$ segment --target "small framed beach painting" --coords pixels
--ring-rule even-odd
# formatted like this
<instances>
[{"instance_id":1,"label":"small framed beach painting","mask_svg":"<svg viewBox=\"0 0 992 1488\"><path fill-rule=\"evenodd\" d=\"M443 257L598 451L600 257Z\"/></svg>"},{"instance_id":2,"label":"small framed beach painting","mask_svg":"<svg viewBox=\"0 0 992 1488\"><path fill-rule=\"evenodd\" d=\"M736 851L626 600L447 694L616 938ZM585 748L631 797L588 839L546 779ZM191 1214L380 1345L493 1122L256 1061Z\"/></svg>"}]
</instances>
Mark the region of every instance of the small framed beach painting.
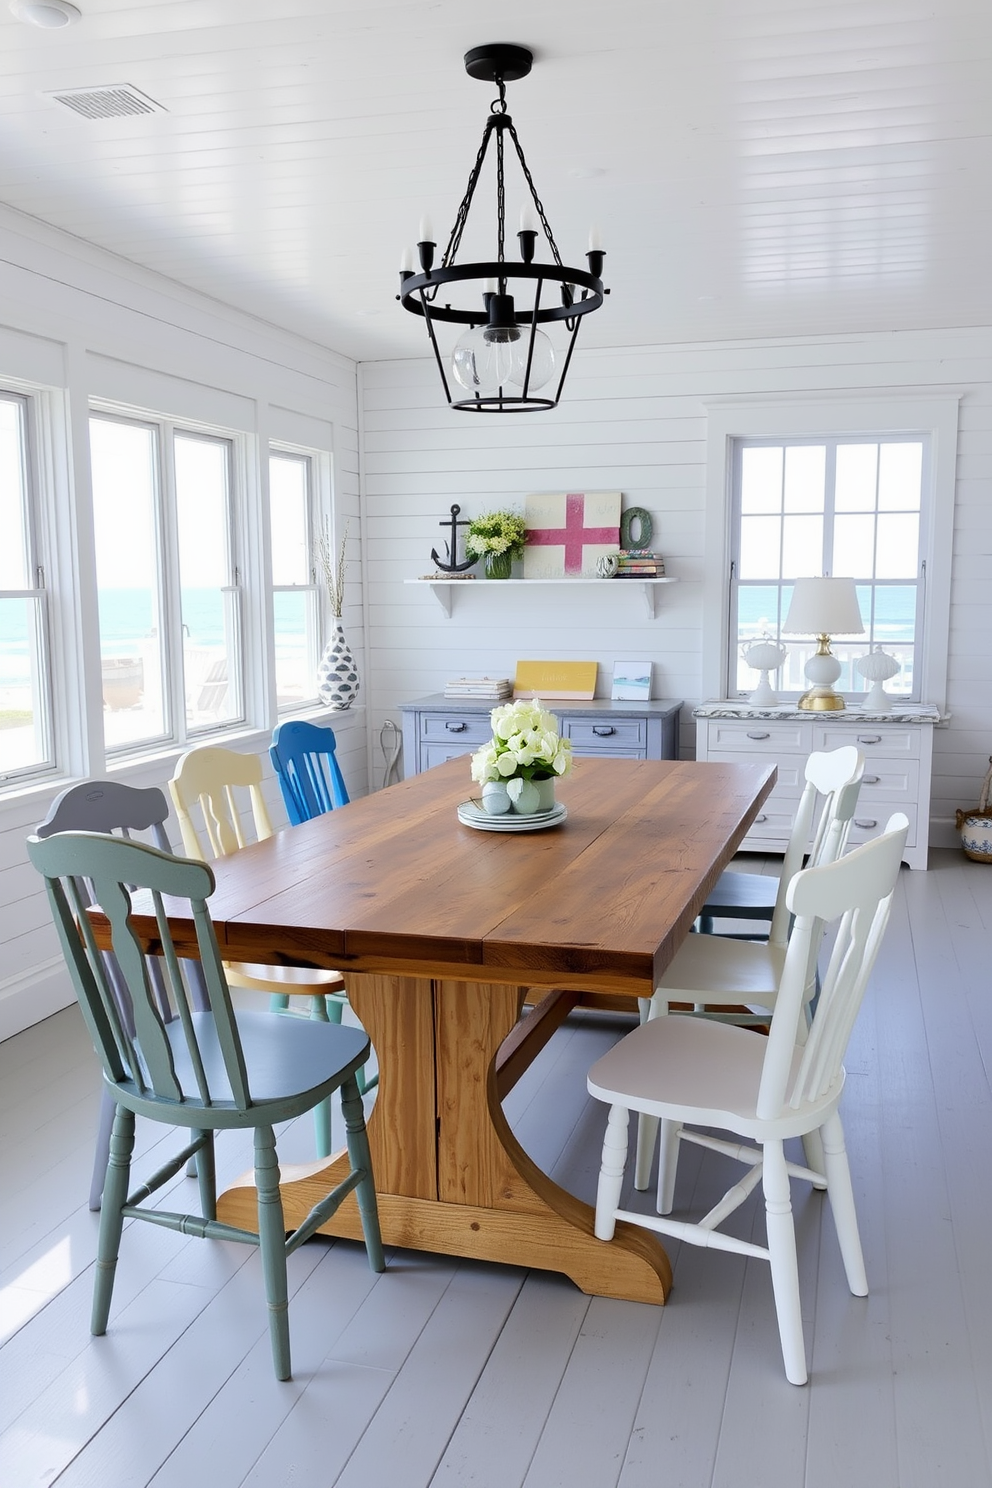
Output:
<instances>
[{"instance_id":1,"label":"small framed beach painting","mask_svg":"<svg viewBox=\"0 0 992 1488\"><path fill-rule=\"evenodd\" d=\"M612 700L644 701L649 699L651 687L651 661L617 661L614 664L611 695Z\"/></svg>"}]
</instances>

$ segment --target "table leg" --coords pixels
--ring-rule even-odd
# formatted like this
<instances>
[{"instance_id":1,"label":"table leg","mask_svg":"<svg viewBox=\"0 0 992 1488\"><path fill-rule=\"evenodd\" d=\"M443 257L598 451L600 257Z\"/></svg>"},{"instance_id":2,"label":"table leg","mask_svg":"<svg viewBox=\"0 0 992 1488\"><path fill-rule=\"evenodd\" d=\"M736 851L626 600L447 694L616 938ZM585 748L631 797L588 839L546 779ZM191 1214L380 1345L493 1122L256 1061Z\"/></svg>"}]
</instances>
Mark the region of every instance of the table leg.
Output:
<instances>
[{"instance_id":1,"label":"table leg","mask_svg":"<svg viewBox=\"0 0 992 1488\"><path fill-rule=\"evenodd\" d=\"M586 1293L659 1303L664 1301L671 1282L670 1262L659 1240L643 1228L619 1223L614 1241L603 1243L593 1236L593 1209L559 1187L524 1153L508 1125L496 1092L495 1055L518 1018L519 988L502 985L362 974L348 976L349 1001L369 1034L379 1060L380 1080L368 1127L383 1239L386 1244L564 1272ZM295 1226L342 1174L346 1159L284 1168L281 1188L287 1223ZM218 1199L218 1217L231 1224L254 1224L255 1199L251 1174L247 1174ZM322 1232L361 1239L361 1231L354 1197L348 1199Z\"/></svg>"}]
</instances>

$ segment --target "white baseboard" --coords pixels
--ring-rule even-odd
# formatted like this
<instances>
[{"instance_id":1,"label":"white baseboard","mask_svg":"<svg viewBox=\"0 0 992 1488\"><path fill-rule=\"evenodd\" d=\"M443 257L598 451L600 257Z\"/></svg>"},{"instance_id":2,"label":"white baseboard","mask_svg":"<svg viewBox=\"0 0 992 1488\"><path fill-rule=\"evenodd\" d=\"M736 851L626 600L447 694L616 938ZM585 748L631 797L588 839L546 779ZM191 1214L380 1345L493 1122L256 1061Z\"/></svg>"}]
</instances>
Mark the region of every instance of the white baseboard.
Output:
<instances>
[{"instance_id":1,"label":"white baseboard","mask_svg":"<svg viewBox=\"0 0 992 1488\"><path fill-rule=\"evenodd\" d=\"M0 1041L5 1040L72 1004L75 1000L75 993L64 960L59 956L18 976L0 982Z\"/></svg>"}]
</instances>

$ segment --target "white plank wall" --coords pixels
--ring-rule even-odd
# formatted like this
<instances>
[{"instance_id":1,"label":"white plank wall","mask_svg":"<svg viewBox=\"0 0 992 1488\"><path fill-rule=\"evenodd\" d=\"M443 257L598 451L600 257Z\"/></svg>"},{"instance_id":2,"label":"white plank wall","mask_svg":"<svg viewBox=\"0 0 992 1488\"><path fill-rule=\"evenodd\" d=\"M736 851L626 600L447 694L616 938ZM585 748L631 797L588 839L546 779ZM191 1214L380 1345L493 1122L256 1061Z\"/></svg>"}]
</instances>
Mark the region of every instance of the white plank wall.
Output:
<instances>
[{"instance_id":1,"label":"white plank wall","mask_svg":"<svg viewBox=\"0 0 992 1488\"><path fill-rule=\"evenodd\" d=\"M349 359L253 318L13 212L0 207L0 375L66 390L69 446L85 455L87 407L92 397L125 400L156 413L215 421L257 437L262 448L274 437L333 449L334 507L342 523L350 518L348 581L344 621L361 672L365 674L359 497L360 485L356 365ZM41 883L27 861L23 842L66 780L0 804L0 1040L72 1000ZM367 749L364 698L335 728L343 770L352 794L367 790ZM113 767L114 776L134 784L165 786L178 755L174 750L147 764ZM258 716L239 746L258 752L267 747L272 721ZM267 794L275 825L286 821L279 790L269 772ZM102 758L96 766L81 753L78 779L105 774ZM82 591L94 580L79 557L71 566ZM74 481L73 502L86 502L86 475Z\"/></svg>"},{"instance_id":2,"label":"white plank wall","mask_svg":"<svg viewBox=\"0 0 992 1488\"><path fill-rule=\"evenodd\" d=\"M684 697L682 753L694 753L690 707L701 698L702 581L710 555L704 549L706 399L926 392L961 394L960 412L946 728L938 730L935 744L932 841L951 846L954 808L975 803L992 747L992 663L987 638L992 621L992 498L992 331L984 327L683 346L643 347L577 353L559 409L547 415L471 417L445 407L434 364L426 361L365 363L361 371L373 732L401 701L441 689L447 676L475 670L512 676L517 658L593 658L601 664L599 694L607 696L614 659L650 659L654 666L653 696ZM455 594L453 618L447 621L428 588L405 587L402 580L431 572L430 552L453 500L470 516L505 504L518 506L530 491L619 488L626 506L645 506L655 518L654 545L679 583L659 590L658 618L645 620L638 595L611 586L532 592L471 584Z\"/></svg>"}]
</instances>

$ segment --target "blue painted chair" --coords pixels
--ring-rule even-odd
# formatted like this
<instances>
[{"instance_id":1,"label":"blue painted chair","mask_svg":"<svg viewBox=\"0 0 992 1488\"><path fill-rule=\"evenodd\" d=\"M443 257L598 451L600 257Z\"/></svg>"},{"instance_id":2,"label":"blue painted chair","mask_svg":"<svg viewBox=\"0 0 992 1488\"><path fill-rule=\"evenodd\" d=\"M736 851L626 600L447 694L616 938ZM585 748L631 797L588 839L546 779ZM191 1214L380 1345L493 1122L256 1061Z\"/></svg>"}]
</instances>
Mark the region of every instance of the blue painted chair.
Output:
<instances>
[{"instance_id":1,"label":"blue painted chair","mask_svg":"<svg viewBox=\"0 0 992 1488\"><path fill-rule=\"evenodd\" d=\"M42 839L67 831L119 833L128 838L132 832L150 831L156 846L167 853L172 849L164 824L170 811L164 792L157 788L138 789L119 782L89 781L67 788L55 799L46 818L36 829L36 835ZM99 1210L107 1164L115 1107L109 1092L105 1087L102 1097L89 1199L90 1210ZM122 974L113 957L107 953L105 960L106 969L117 998L120 1013L133 1033L130 1001ZM195 1004L200 1011L208 1007L202 976L196 963L190 963L189 974ZM168 1019L170 1013L162 982L159 961L150 957L149 968L164 1018ZM89 892L82 881L78 887L84 896Z\"/></svg>"},{"instance_id":2,"label":"blue painted chair","mask_svg":"<svg viewBox=\"0 0 992 1488\"><path fill-rule=\"evenodd\" d=\"M332 730L299 720L287 720L276 727L269 753L280 786L290 823L296 825L348 803L349 797L336 756L336 741Z\"/></svg>"},{"instance_id":3,"label":"blue painted chair","mask_svg":"<svg viewBox=\"0 0 992 1488\"><path fill-rule=\"evenodd\" d=\"M332 729L300 720L287 720L276 727L269 753L291 824L297 825L349 803L349 796L336 756L336 742ZM366 1077L364 1071L359 1076L360 1087L366 1094L377 1086L379 1076Z\"/></svg>"},{"instance_id":4,"label":"blue painted chair","mask_svg":"<svg viewBox=\"0 0 992 1488\"><path fill-rule=\"evenodd\" d=\"M355 1076L370 1050L363 1030L248 1012L235 1014L206 900L215 888L210 866L108 835L67 833L28 841L29 857L44 878L63 950L116 1110L101 1213L91 1327L94 1336L106 1331L124 1220L142 1219L185 1234L260 1245L275 1373L281 1381L291 1377L286 1257L323 1224L355 1190L370 1266L382 1272L384 1263L363 1107ZM273 1126L316 1108L340 1089L351 1171L315 1206L294 1234L286 1237ZM213 1141L216 1130L253 1128L258 1212L257 1233L217 1222ZM128 1195L136 1114L188 1130L189 1140L179 1154ZM162 901L166 895L189 901L210 1011L197 1011L177 955ZM124 1021L78 885L85 878L110 925L113 953L125 979L133 1012L133 1032ZM166 1020L130 917L134 891L141 890L156 921L170 1019ZM145 1208L143 1201L169 1182L195 1155L202 1216Z\"/></svg>"}]
</instances>

